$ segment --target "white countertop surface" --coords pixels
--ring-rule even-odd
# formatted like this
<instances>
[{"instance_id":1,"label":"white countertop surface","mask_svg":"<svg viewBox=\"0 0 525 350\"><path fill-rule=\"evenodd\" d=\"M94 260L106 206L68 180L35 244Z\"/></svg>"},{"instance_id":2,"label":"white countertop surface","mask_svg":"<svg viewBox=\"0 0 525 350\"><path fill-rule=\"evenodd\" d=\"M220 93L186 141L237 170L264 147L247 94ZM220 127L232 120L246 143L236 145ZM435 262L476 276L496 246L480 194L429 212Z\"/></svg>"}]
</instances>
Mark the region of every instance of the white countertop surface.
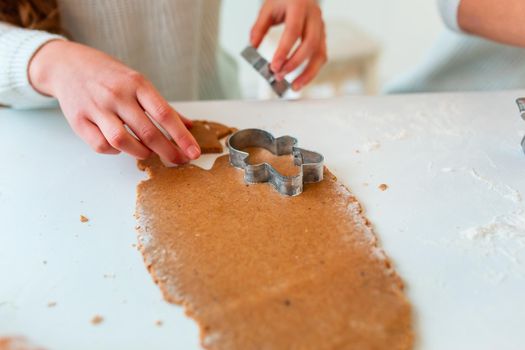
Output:
<instances>
[{"instance_id":1,"label":"white countertop surface","mask_svg":"<svg viewBox=\"0 0 525 350\"><path fill-rule=\"evenodd\" d=\"M368 97L302 101L177 103L176 107L189 118L221 121L232 126L265 128L276 135L289 134L298 138L301 146L324 154L327 166L354 192L363 205L384 247L406 284L406 290L413 305L418 349L523 349L525 338L525 158L519 144L525 132L525 122L520 119L514 100L525 92L511 92ZM131 245L137 241L134 226L135 185L146 176L136 169L134 160L126 156L102 156L94 153L74 135L59 111L17 111L0 108L0 335L23 335L47 349L198 349L198 329L179 307L165 303L142 263L142 255ZM90 321L95 314L105 318L102 324L94 327ZM383 193L376 187L383 182L390 188ZM80 213L90 218L88 223L79 222ZM161 328L155 325L156 319L165 322ZM48 302L56 302L56 307L48 307Z\"/></svg>"}]
</instances>

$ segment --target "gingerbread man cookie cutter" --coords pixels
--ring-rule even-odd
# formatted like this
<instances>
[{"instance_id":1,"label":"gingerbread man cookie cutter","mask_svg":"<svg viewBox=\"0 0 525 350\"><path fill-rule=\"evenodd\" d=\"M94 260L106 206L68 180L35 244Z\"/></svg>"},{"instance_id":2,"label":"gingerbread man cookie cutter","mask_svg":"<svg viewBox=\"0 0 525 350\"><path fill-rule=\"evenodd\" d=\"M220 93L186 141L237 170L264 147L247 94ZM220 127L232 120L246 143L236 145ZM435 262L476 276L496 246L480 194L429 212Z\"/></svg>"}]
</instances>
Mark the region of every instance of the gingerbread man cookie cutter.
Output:
<instances>
[{"instance_id":1,"label":"gingerbread man cookie cutter","mask_svg":"<svg viewBox=\"0 0 525 350\"><path fill-rule=\"evenodd\" d=\"M324 157L320 154L316 152L310 151L297 147L297 139L290 136L284 136L276 138L270 133L264 130L258 129L245 129L236 132L227 139L226 144L229 151L230 162L233 166L244 170L244 179L246 183L255 183L268 182L281 194L289 196L295 196L301 194L305 183L315 183L323 180L323 167ZM249 147L258 147L263 148L271 152L276 156L293 154L294 164L300 167L298 175L288 176L282 175L270 163L249 164L249 153L242 151Z\"/></svg>"}]
</instances>

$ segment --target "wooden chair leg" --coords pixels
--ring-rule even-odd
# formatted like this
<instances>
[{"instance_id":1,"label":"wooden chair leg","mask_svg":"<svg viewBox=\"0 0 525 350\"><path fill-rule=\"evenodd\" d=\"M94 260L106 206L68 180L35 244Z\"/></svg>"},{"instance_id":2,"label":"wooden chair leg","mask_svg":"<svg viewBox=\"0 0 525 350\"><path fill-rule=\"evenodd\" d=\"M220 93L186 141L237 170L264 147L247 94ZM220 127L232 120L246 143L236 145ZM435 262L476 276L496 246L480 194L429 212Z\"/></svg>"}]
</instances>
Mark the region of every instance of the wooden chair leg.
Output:
<instances>
[{"instance_id":1,"label":"wooden chair leg","mask_svg":"<svg viewBox=\"0 0 525 350\"><path fill-rule=\"evenodd\" d=\"M378 90L377 67L377 55L364 61L362 66L361 73L361 77L363 84L363 89L365 94L369 95L373 95L377 94Z\"/></svg>"}]
</instances>

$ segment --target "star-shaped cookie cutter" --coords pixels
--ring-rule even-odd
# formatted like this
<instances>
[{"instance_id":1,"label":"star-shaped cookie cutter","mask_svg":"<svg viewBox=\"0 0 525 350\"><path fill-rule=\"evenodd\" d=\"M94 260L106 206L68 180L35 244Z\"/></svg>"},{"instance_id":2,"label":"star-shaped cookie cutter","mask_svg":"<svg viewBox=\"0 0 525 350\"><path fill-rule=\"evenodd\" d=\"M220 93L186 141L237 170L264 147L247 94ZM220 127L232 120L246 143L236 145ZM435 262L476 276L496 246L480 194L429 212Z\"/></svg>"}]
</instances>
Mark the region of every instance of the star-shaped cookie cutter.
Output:
<instances>
[{"instance_id":1,"label":"star-shaped cookie cutter","mask_svg":"<svg viewBox=\"0 0 525 350\"><path fill-rule=\"evenodd\" d=\"M270 133L264 130L258 129L246 129L235 132L227 139L226 144L229 150L230 162L233 166L244 170L244 179L246 183L255 183L268 182L281 194L289 196L293 196L301 194L305 183L315 183L323 180L323 164L324 158L321 154L296 147L297 141L294 137L288 136L284 136L276 138ZM263 148L271 152L276 156L292 154L294 159L294 164L300 167L299 174L292 176L286 176L281 174L271 165L267 163L253 164L248 163L249 157L249 153L242 151L249 147L258 147Z\"/></svg>"}]
</instances>

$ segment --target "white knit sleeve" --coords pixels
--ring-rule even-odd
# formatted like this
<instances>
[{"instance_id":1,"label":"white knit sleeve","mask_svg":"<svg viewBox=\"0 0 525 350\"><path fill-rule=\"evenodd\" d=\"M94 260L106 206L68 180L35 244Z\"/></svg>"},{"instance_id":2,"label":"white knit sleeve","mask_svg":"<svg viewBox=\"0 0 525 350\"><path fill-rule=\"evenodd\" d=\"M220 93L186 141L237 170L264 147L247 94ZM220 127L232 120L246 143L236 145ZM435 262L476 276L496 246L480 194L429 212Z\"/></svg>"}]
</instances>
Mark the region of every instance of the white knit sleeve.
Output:
<instances>
[{"instance_id":1,"label":"white knit sleeve","mask_svg":"<svg viewBox=\"0 0 525 350\"><path fill-rule=\"evenodd\" d=\"M457 32L461 32L458 22L458 11L459 5L461 0L438 0L438 6L442 17L444 22L447 26L449 28Z\"/></svg>"},{"instance_id":2,"label":"white knit sleeve","mask_svg":"<svg viewBox=\"0 0 525 350\"><path fill-rule=\"evenodd\" d=\"M55 99L43 95L36 91L30 83L28 76L28 66L31 59L36 52L42 45L51 40L58 39L66 39L61 36L42 31L19 28L0 21L0 105L9 106L15 108L30 108L43 107L54 103Z\"/></svg>"}]
</instances>

